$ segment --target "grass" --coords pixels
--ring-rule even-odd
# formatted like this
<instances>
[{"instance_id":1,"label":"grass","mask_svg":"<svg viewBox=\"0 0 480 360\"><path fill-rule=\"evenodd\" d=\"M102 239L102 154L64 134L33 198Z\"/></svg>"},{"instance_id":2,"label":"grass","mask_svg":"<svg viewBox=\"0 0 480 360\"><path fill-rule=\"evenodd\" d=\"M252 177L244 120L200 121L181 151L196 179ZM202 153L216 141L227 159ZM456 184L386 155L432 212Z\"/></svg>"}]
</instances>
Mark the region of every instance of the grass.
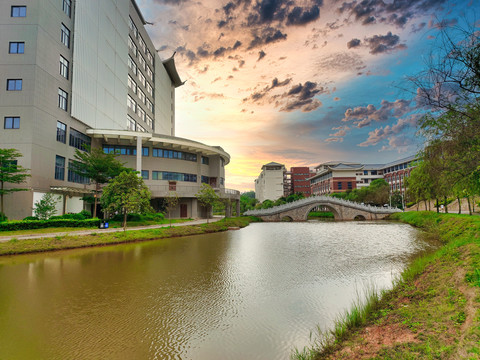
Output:
<instances>
[{"instance_id":1,"label":"grass","mask_svg":"<svg viewBox=\"0 0 480 360\"><path fill-rule=\"evenodd\" d=\"M51 251L86 247L110 245L114 244L152 240L167 238L225 231L230 227L245 227L251 222L260 220L254 217L242 217L240 218L230 218L207 224L195 225L189 225L178 227L167 227L155 229L135 230L128 230L124 232L104 233L99 232L87 235L77 236L73 235L57 236L50 238L18 240L14 239L9 241L0 243L0 255L12 255L39 252Z\"/></svg>"},{"instance_id":2,"label":"grass","mask_svg":"<svg viewBox=\"0 0 480 360\"><path fill-rule=\"evenodd\" d=\"M391 218L411 224L424 231L425 236L439 240L443 244L436 252L419 257L405 270L395 284L392 290L379 294L374 291L367 292L364 303L357 301L352 308L337 320L333 329L326 332L319 331L311 346L301 351L295 350L291 358L302 360L335 359L440 359L456 358L479 359L480 349L480 217L467 215L439 214L431 212L407 212L394 214Z\"/></svg>"},{"instance_id":3,"label":"grass","mask_svg":"<svg viewBox=\"0 0 480 360\"><path fill-rule=\"evenodd\" d=\"M313 211L308 214L308 218L309 220L320 219L334 219L334 214L331 212L323 212Z\"/></svg>"}]
</instances>

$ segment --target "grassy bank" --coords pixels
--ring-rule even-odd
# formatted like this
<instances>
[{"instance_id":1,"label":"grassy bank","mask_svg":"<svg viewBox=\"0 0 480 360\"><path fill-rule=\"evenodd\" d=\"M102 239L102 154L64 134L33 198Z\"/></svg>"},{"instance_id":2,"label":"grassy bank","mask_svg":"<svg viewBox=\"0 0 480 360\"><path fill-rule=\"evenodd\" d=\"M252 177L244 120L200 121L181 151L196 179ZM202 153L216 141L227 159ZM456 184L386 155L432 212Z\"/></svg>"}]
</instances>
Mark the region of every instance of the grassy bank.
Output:
<instances>
[{"instance_id":1,"label":"grassy bank","mask_svg":"<svg viewBox=\"0 0 480 360\"><path fill-rule=\"evenodd\" d=\"M311 347L293 355L294 359L480 359L480 217L463 215L438 214L431 212L409 212L393 214L392 219L408 223L425 231L425 235L437 239L444 245L433 253L417 259L404 272L391 291L378 294L373 290L368 293L365 301L354 305L351 310L337 321L335 329L327 333L320 332Z\"/></svg>"},{"instance_id":2,"label":"grassy bank","mask_svg":"<svg viewBox=\"0 0 480 360\"><path fill-rule=\"evenodd\" d=\"M74 235L58 236L51 238L33 239L21 240L13 239L7 242L0 243L0 255L9 255L60 250L87 247L109 245L123 243L143 241L184 236L226 231L230 227L246 227L249 223L259 220L253 217L243 217L239 218L230 218L207 224L195 225L190 225L178 227L167 227L154 229L136 230L128 230L124 232L104 233L100 230L89 235Z\"/></svg>"}]
</instances>

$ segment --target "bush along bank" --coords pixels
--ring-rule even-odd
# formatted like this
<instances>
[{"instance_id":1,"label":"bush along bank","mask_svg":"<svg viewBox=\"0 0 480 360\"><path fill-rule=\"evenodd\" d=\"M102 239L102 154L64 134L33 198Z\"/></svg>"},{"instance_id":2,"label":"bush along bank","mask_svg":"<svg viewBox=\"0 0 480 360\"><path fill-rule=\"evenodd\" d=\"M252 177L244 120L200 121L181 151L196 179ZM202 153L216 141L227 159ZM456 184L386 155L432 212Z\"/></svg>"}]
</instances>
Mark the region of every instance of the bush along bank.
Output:
<instances>
[{"instance_id":1,"label":"bush along bank","mask_svg":"<svg viewBox=\"0 0 480 360\"><path fill-rule=\"evenodd\" d=\"M476 359L480 357L480 217L465 215L441 214L430 212L407 212L392 214L391 219L408 223L424 231L425 235L439 240L443 245L435 252L418 258L404 271L392 290L379 294L372 290L362 304L355 304L352 309L337 321L334 330L319 333L311 347L293 353L292 358L299 359Z\"/></svg>"},{"instance_id":2,"label":"bush along bank","mask_svg":"<svg viewBox=\"0 0 480 360\"><path fill-rule=\"evenodd\" d=\"M15 239L4 242L0 242L0 255L10 255L50 251L87 247L100 246L160 239L225 231L233 227L241 228L247 226L250 222L262 221L254 217L242 217L240 218L227 218L213 223L197 225L190 225L175 227L166 227L153 229L135 230L131 230L109 233L104 233L100 230L86 235L74 235L56 236L52 238L32 239L21 240Z\"/></svg>"}]
</instances>

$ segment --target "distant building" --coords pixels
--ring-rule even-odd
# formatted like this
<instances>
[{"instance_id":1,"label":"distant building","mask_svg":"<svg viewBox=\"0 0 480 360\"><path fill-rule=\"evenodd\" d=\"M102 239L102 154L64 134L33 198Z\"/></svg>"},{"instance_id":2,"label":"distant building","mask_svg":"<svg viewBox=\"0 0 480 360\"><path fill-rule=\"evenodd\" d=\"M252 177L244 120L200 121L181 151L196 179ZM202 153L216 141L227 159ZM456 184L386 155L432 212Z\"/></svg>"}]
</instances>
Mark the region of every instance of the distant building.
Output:
<instances>
[{"instance_id":1,"label":"distant building","mask_svg":"<svg viewBox=\"0 0 480 360\"><path fill-rule=\"evenodd\" d=\"M405 178L409 177L411 172L415 166L414 165L416 159L415 155L397 160L384 165L382 166L383 178L390 184L390 192L400 191L400 192L404 193L406 189L405 184Z\"/></svg>"},{"instance_id":2,"label":"distant building","mask_svg":"<svg viewBox=\"0 0 480 360\"><path fill-rule=\"evenodd\" d=\"M357 173L363 172L363 165L358 163L342 162L337 162L334 161L321 164L315 168L316 174L310 178L311 192L314 195L322 195L337 192L343 192L357 188Z\"/></svg>"},{"instance_id":3,"label":"distant building","mask_svg":"<svg viewBox=\"0 0 480 360\"><path fill-rule=\"evenodd\" d=\"M311 194L310 178L316 174L308 167L291 167L289 172L287 172L287 180L288 192L286 195L301 193L306 197L310 196Z\"/></svg>"},{"instance_id":4,"label":"distant building","mask_svg":"<svg viewBox=\"0 0 480 360\"><path fill-rule=\"evenodd\" d=\"M333 161L321 164L315 167L316 174L308 179L310 181L311 191L313 195L322 195L337 192L343 192L354 189L369 186L371 182L377 179L384 179L390 184L390 192L399 191L405 193L405 178L408 177L411 171L414 167L415 155L409 157L400 159L390 163L384 164L365 164L340 161Z\"/></svg>"},{"instance_id":5,"label":"distant building","mask_svg":"<svg viewBox=\"0 0 480 360\"><path fill-rule=\"evenodd\" d=\"M284 196L284 180L286 169L284 165L275 162L271 162L262 166L262 171L259 176L255 181L255 195L256 199L262 202L268 199L274 201L283 196Z\"/></svg>"}]
</instances>

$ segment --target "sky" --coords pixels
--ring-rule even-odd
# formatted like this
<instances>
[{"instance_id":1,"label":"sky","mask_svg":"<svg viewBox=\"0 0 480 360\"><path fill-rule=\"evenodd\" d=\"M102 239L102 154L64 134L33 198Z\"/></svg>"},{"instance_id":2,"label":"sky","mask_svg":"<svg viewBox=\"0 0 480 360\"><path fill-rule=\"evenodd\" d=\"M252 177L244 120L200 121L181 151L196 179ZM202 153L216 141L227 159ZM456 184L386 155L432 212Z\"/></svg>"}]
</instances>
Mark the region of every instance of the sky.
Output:
<instances>
[{"instance_id":1,"label":"sky","mask_svg":"<svg viewBox=\"0 0 480 360\"><path fill-rule=\"evenodd\" d=\"M316 166L323 162L338 160L367 163L385 163L415 154L422 147L423 141L417 134L417 122L425 111L416 100L416 90L406 79L424 69L430 56L440 46L438 30L450 26L463 26L476 23L480 8L480 0L231 0L136 0L145 19L154 24L145 26L162 59L167 59L175 53L176 66L184 85L176 89L176 136L188 138L214 146L220 146L231 155L231 161L226 167L226 187L243 191L254 189L254 179L260 174L262 165L274 161L284 164L288 168L295 166Z\"/></svg>"}]
</instances>

